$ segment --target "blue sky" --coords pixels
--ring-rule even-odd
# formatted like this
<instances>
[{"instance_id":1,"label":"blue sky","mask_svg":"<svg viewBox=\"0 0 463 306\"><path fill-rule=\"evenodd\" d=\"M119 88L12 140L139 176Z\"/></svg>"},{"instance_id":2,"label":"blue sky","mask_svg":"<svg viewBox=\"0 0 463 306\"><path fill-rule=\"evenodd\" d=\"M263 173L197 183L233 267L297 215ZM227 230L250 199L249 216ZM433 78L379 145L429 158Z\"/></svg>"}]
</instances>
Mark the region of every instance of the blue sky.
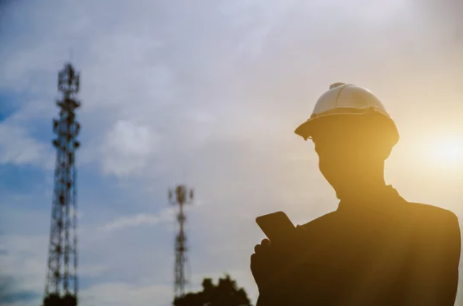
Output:
<instances>
[{"instance_id":1,"label":"blue sky","mask_svg":"<svg viewBox=\"0 0 463 306\"><path fill-rule=\"evenodd\" d=\"M462 219L463 160L459 157L451 161L433 151L437 141L445 137L455 145L463 140L463 90L461 83L463 76L463 25L459 16L463 9L460 1L368 1L283 1L123 1L19 1L0 2L0 243L0 288L7 284L12 295L5 297L7 305L37 305L42 297L45 279L55 152L52 146L52 118L57 117L57 73L70 58L81 75L81 108L77 114L82 126L78 156L79 268L81 305L148 305L169 306L173 291L173 244L176 227L173 211L167 202L167 189L181 182L195 188L197 199L189 209L187 229L190 244L191 290L198 288L203 277L218 277L228 272L244 287L255 302L256 290L248 266L253 247L262 237L253 219L258 215L282 209L297 223L305 223L336 208L335 194L319 172L313 146L293 134L294 128L308 117L317 98L334 82L354 83L369 88L379 96L399 127L401 138L386 166L386 178L409 200L433 204L453 211Z\"/></svg>"}]
</instances>

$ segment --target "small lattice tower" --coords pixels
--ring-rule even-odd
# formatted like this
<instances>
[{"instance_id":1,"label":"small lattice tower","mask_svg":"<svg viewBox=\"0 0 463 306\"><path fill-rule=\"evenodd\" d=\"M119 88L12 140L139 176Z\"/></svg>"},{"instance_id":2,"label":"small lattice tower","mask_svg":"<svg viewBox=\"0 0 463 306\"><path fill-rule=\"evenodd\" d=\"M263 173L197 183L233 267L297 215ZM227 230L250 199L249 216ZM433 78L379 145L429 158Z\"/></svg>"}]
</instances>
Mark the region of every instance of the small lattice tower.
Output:
<instances>
[{"instance_id":1,"label":"small lattice tower","mask_svg":"<svg viewBox=\"0 0 463 306\"><path fill-rule=\"evenodd\" d=\"M59 72L58 83L58 90L62 94L56 105L60 108L59 118L53 120L53 130L57 137L53 140L53 144L57 151L54 179L54 185L48 259L44 306L59 305L73 306L77 305L78 284L77 269L77 246L76 185L75 153L79 145L77 138L80 126L76 119L75 110L81 105L76 96L79 90L79 76L70 63L67 63L63 70Z\"/></svg>"},{"instance_id":2,"label":"small lattice tower","mask_svg":"<svg viewBox=\"0 0 463 306\"><path fill-rule=\"evenodd\" d=\"M185 186L181 185L176 187L174 191L169 190L169 202L174 205L179 205L179 212L177 216L177 220L179 223L179 231L176 238L175 243L175 280L174 289L175 297L180 297L184 296L185 292L184 292L187 281L185 274L185 268L187 261L187 248L186 244L187 240L184 230L184 225L186 218L183 208L184 204L190 204L193 199L193 190L188 190Z\"/></svg>"}]
</instances>

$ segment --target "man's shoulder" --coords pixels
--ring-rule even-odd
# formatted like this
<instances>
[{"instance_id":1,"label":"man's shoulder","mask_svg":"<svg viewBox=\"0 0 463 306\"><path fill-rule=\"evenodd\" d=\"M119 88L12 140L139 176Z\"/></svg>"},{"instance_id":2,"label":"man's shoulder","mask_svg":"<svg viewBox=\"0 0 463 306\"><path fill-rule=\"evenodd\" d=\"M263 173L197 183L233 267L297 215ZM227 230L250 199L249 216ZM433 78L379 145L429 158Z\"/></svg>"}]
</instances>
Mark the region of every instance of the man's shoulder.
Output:
<instances>
[{"instance_id":1,"label":"man's shoulder","mask_svg":"<svg viewBox=\"0 0 463 306\"><path fill-rule=\"evenodd\" d=\"M459 261L461 242L461 231L459 219L456 214L449 210L428 204L409 202L410 214L412 217L409 223L414 229L416 233L420 233L422 237L426 237L423 241L433 250L428 250L429 254L437 254L434 252L443 252L444 249L453 254Z\"/></svg>"},{"instance_id":2,"label":"man's shoulder","mask_svg":"<svg viewBox=\"0 0 463 306\"><path fill-rule=\"evenodd\" d=\"M429 204L411 202L406 203L407 209L405 216L406 225L407 224L413 228L415 232L427 235L428 238L435 237L439 239L446 236L446 239L455 239L455 241L460 240L461 231L458 218L455 213L449 210Z\"/></svg>"},{"instance_id":3,"label":"man's shoulder","mask_svg":"<svg viewBox=\"0 0 463 306\"><path fill-rule=\"evenodd\" d=\"M455 213L449 210L430 204L406 201L397 212L414 223L416 222L429 224L429 222L436 224L437 223L444 225L446 224L451 226L453 224L458 223L458 218ZM333 211L314 219L311 221L300 226L305 229L315 229L326 226L329 226L337 220L337 212Z\"/></svg>"},{"instance_id":4,"label":"man's shoulder","mask_svg":"<svg viewBox=\"0 0 463 306\"><path fill-rule=\"evenodd\" d=\"M406 202L405 207L408 214L416 218L423 220L437 220L454 222L458 220L457 216L451 211L434 205L422 203L414 202Z\"/></svg>"}]
</instances>

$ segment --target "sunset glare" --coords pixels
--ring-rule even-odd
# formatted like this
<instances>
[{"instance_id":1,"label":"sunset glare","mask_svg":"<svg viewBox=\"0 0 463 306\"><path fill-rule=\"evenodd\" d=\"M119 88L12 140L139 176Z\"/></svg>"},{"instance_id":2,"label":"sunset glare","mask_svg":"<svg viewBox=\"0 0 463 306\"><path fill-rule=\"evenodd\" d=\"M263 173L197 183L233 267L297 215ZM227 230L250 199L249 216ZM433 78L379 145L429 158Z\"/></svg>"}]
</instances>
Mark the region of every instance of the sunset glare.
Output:
<instances>
[{"instance_id":1,"label":"sunset glare","mask_svg":"<svg viewBox=\"0 0 463 306\"><path fill-rule=\"evenodd\" d=\"M439 163L451 166L457 166L463 162L463 141L455 139L442 139L435 142L432 148L432 154L434 159Z\"/></svg>"}]
</instances>

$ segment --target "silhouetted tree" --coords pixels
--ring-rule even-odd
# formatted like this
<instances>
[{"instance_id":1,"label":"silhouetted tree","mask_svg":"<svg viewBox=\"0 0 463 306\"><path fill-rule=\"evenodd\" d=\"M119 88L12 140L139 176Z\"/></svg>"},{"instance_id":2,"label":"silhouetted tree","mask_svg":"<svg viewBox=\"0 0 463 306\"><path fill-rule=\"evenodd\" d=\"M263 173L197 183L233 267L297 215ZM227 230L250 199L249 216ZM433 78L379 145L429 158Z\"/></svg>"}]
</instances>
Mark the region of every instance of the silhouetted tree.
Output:
<instances>
[{"instance_id":1,"label":"silhouetted tree","mask_svg":"<svg viewBox=\"0 0 463 306\"><path fill-rule=\"evenodd\" d=\"M224 278L220 278L217 285L213 283L211 278L205 278L202 283L203 291L187 294L183 297L174 299L173 306L251 306L250 301L244 289L237 286L236 281L232 280L228 274Z\"/></svg>"},{"instance_id":2,"label":"silhouetted tree","mask_svg":"<svg viewBox=\"0 0 463 306\"><path fill-rule=\"evenodd\" d=\"M75 306L77 305L77 301L75 297L76 296L69 295L65 295L61 297L55 294L50 294L44 298L43 305L44 306Z\"/></svg>"}]
</instances>

